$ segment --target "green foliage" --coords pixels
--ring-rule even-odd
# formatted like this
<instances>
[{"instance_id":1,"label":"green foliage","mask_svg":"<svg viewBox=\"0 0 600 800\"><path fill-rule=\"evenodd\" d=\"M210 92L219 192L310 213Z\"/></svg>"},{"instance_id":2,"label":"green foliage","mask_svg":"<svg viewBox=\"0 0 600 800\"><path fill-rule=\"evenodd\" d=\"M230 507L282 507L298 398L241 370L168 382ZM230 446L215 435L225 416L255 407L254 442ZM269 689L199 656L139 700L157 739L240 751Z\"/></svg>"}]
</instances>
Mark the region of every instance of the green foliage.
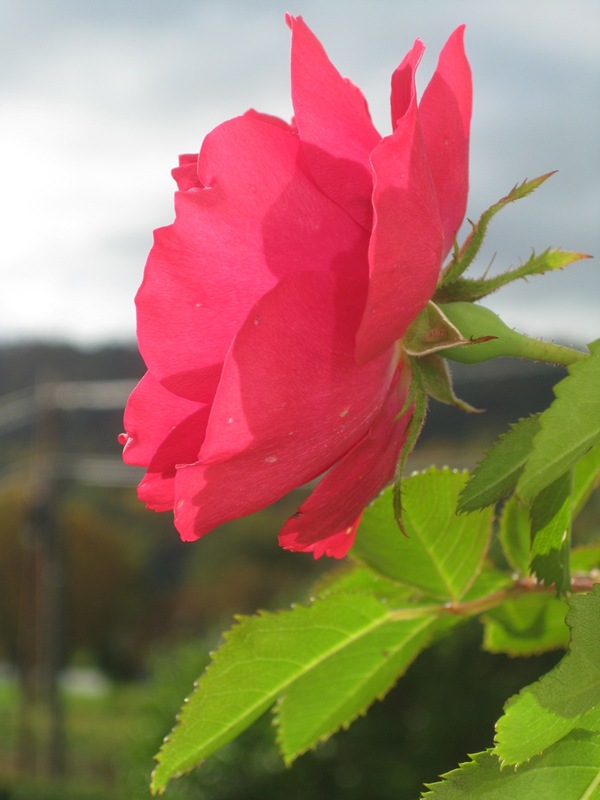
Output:
<instances>
[{"instance_id":1,"label":"green foliage","mask_svg":"<svg viewBox=\"0 0 600 800\"><path fill-rule=\"evenodd\" d=\"M480 414L480 410L475 408L468 403L458 398L454 391L450 374L445 360L434 352L420 357L413 362L415 367L420 373L425 391L427 395L444 404L453 406L467 412Z\"/></svg>"},{"instance_id":2,"label":"green foliage","mask_svg":"<svg viewBox=\"0 0 600 800\"><path fill-rule=\"evenodd\" d=\"M233 740L269 709L273 707L279 749L286 764L349 724L389 690L423 649L457 624L478 615L484 624L484 646L489 652L528 656L566 646L565 603L543 589L542 582L563 593L569 588L569 529L572 506L580 508L597 482L596 452L574 468L575 482L567 475L536 497L530 510L514 495L504 504L496 524L503 555L517 576L489 564L489 548L494 514L493 501L515 488L523 458L539 424L535 416L514 427L486 459L504 458L504 478L485 484L485 470L466 487L475 486L474 503L485 507L460 515L455 510L464 495L469 473L432 468L402 481L404 535L398 528L392 509L392 487L382 494L364 513L352 554L356 565L335 570L314 586L312 604L295 606L290 611L240 618L180 713L179 722L160 750L151 788L161 793L170 779L185 772ZM533 736L529 717L539 719L538 708L519 710L516 724L511 704L498 726L498 754L508 762L512 746L534 748L517 761L527 760L577 727L600 725L600 712L586 708L562 725L539 723ZM600 548L581 548L572 552L574 570L589 569L600 561ZM570 611L576 631L570 653L576 652L581 627ZM566 694L560 710L570 709L574 694ZM536 585L528 575L530 561L541 583ZM560 674L558 683L572 685L571 677ZM576 612L582 596L568 601ZM600 664L600 651L589 656Z\"/></svg>"},{"instance_id":3,"label":"green foliage","mask_svg":"<svg viewBox=\"0 0 600 800\"><path fill-rule=\"evenodd\" d=\"M539 416L531 416L511 425L509 429L488 452L480 463L462 492L458 506L458 511L465 512L490 506L509 494L515 487L529 456L533 440L539 429Z\"/></svg>"},{"instance_id":4,"label":"green foliage","mask_svg":"<svg viewBox=\"0 0 600 800\"><path fill-rule=\"evenodd\" d=\"M534 439L532 450L524 470L518 481L517 492L525 499L531 499L572 467L583 455L600 441L600 339L590 345L591 355L584 360L574 364L569 369L569 375L555 386L556 401L539 417L540 428Z\"/></svg>"},{"instance_id":5,"label":"green foliage","mask_svg":"<svg viewBox=\"0 0 600 800\"><path fill-rule=\"evenodd\" d=\"M340 654L322 661L318 666L307 671L291 685L277 705L276 718L279 748L287 764L341 727L346 727L376 699L381 699L429 640L434 629L435 619L431 616L414 619L396 620L392 618L372 632L345 646ZM364 605L364 598L357 603Z\"/></svg>"},{"instance_id":6,"label":"green foliage","mask_svg":"<svg viewBox=\"0 0 600 800\"><path fill-rule=\"evenodd\" d=\"M170 781L226 746L272 708L278 746L285 765L347 727L391 689L425 648L438 646L470 619L483 624L483 649L500 657L529 657L568 647L568 653L552 670L509 700L497 725L496 745L430 787L424 798L520 798L547 797L600 799L600 584L600 546L585 535L588 546L571 549L572 525L598 486L600 475L600 340L590 345L590 354L534 340L510 330L494 313L471 302L514 280L561 268L584 255L549 249L501 276L474 280L461 277L479 250L491 219L504 206L533 192L549 175L522 183L484 213L443 273L434 301L420 314L402 342L406 369L412 377L409 395L401 413L411 416L393 484L365 510L347 565L318 580L309 602L281 612L238 618L180 713L178 724L161 748L152 783L153 792L162 792ZM546 361L568 367L568 375L555 386L555 399L547 410L516 422L485 455L473 473L433 468L404 478L404 467L423 427L429 397L468 411L476 410L456 397L444 358L470 363L507 355ZM519 688L507 689L502 699Z\"/></svg>"},{"instance_id":7,"label":"green foliage","mask_svg":"<svg viewBox=\"0 0 600 800\"><path fill-rule=\"evenodd\" d=\"M568 631L564 622L567 609L565 601L551 597L546 594L530 593L507 601L491 611L483 617L484 629L484 648L490 652L503 653L513 656L529 656L553 649L566 647L568 643Z\"/></svg>"},{"instance_id":8,"label":"green foliage","mask_svg":"<svg viewBox=\"0 0 600 800\"><path fill-rule=\"evenodd\" d=\"M557 593L562 594L570 588L570 577L569 562L572 518L571 503L571 475L568 473L561 476L534 498L530 511L532 544L531 551L531 569L540 581L548 585L555 584Z\"/></svg>"},{"instance_id":9,"label":"green foliage","mask_svg":"<svg viewBox=\"0 0 600 800\"><path fill-rule=\"evenodd\" d=\"M514 494L503 504L498 527L498 538L502 547L503 553L509 565L518 573L525 575L529 572L530 550L530 542L531 536L530 529L529 510Z\"/></svg>"},{"instance_id":10,"label":"green foliage","mask_svg":"<svg viewBox=\"0 0 600 800\"><path fill-rule=\"evenodd\" d=\"M507 764L520 764L538 754L574 730L580 728L594 732L600 731L600 640L598 633L600 614L600 586L596 585L591 593L572 597L567 601L570 608L566 621L571 631L571 641L568 653L557 666L534 684L527 687L507 703L504 716L498 721L495 753Z\"/></svg>"},{"instance_id":11,"label":"green foliage","mask_svg":"<svg viewBox=\"0 0 600 800\"><path fill-rule=\"evenodd\" d=\"M280 742L286 759L290 761L298 754L338 728L348 724L374 700L384 694L425 644L433 629L436 618L411 605L408 610L412 618L395 621L390 608L383 602L363 594L339 593L316 601L310 606L298 606L287 612L240 619L226 637L226 643L217 654L181 713L179 724L164 744L158 757L159 764L154 773L152 787L154 791L162 790L170 778L189 769L233 739L276 702Z\"/></svg>"},{"instance_id":12,"label":"green foliage","mask_svg":"<svg viewBox=\"0 0 600 800\"><path fill-rule=\"evenodd\" d=\"M577 516L585 505L594 489L600 484L600 444L598 444L580 458L574 468L572 493L571 494L573 519Z\"/></svg>"},{"instance_id":13,"label":"green foliage","mask_svg":"<svg viewBox=\"0 0 600 800\"><path fill-rule=\"evenodd\" d=\"M576 730L545 752L516 770L502 767L498 759L490 751L473 756L473 760L444 776L443 782L430 785L429 790L422 795L423 800L506 800L532 800L536 798L554 798L562 800L600 800L600 736L586 731Z\"/></svg>"},{"instance_id":14,"label":"green foliage","mask_svg":"<svg viewBox=\"0 0 600 800\"><path fill-rule=\"evenodd\" d=\"M380 574L411 587L439 600L455 602L460 600L479 572L488 546L491 530L492 512L488 509L469 516L457 517L455 512L458 495L466 482L467 474L445 469L432 469L416 474L403 481L403 517L405 536L401 535L390 512L389 492L384 492L365 512L352 553L359 560Z\"/></svg>"}]
</instances>

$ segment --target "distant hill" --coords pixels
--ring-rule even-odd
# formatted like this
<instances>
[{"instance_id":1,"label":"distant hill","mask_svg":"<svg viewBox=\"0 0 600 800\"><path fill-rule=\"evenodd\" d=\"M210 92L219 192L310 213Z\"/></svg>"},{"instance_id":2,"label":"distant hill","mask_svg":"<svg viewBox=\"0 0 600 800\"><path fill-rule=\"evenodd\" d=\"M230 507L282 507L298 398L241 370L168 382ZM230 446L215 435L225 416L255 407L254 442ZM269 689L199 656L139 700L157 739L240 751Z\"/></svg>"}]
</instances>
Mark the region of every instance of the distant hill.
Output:
<instances>
[{"instance_id":1,"label":"distant hill","mask_svg":"<svg viewBox=\"0 0 600 800\"><path fill-rule=\"evenodd\" d=\"M422 438L423 442L439 437L454 439L470 436L476 431L485 428L498 432L521 417L546 407L552 398L552 387L564 374L563 369L511 359L502 359L473 366L455 364L451 366L456 393L475 407L487 410L486 414L470 415L432 401ZM31 389L36 383L48 381L98 381L131 379L132 384L144 374L144 364L135 346L106 346L93 349L80 349L66 345L31 343L0 347L0 400L15 392ZM100 451L106 451L106 441L99 440L106 435L106 426L97 424L99 419L96 413L85 437L96 439ZM88 414L80 412L77 427L79 434L85 426ZM110 414L120 420L123 412L119 410ZM110 448L114 444L111 437Z\"/></svg>"},{"instance_id":2,"label":"distant hill","mask_svg":"<svg viewBox=\"0 0 600 800\"><path fill-rule=\"evenodd\" d=\"M0 347L0 398L10 393L32 387L37 382L51 380L78 380L106 380L130 378L140 378L144 371L144 365L135 345L127 346L110 345L91 349L79 349L68 345L56 344L47 344L39 342Z\"/></svg>"}]
</instances>

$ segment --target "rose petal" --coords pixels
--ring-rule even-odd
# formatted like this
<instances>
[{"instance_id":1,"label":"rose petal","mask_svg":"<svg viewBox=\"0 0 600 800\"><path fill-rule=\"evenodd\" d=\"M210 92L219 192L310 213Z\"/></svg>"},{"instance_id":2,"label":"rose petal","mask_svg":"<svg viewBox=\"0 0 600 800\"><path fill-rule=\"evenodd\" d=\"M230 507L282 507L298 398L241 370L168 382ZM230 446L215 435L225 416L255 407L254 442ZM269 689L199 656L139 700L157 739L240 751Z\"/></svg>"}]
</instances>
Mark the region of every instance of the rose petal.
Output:
<instances>
[{"instance_id":1,"label":"rose petal","mask_svg":"<svg viewBox=\"0 0 600 800\"><path fill-rule=\"evenodd\" d=\"M372 184L369 154L381 138L373 125L364 96L348 79L343 78L330 61L321 44L301 18L288 15L286 19L292 31L291 80L295 121L313 177L324 192L351 215L360 224L370 229L372 213L370 203Z\"/></svg>"},{"instance_id":2,"label":"rose petal","mask_svg":"<svg viewBox=\"0 0 600 800\"><path fill-rule=\"evenodd\" d=\"M280 537L280 545L286 549L296 552L312 552L314 558L318 559L324 556L341 559L346 555L353 543L360 521L360 515L352 524L342 531L322 538L307 546L297 545L287 547L283 545Z\"/></svg>"},{"instance_id":3,"label":"rose petal","mask_svg":"<svg viewBox=\"0 0 600 800\"><path fill-rule=\"evenodd\" d=\"M337 257L361 239L366 250L365 232L317 189L311 179L301 170L298 138L289 130L250 115L223 124L205 139L198 161L198 178L205 188L176 194L176 221L170 226L157 231L137 300L139 346L148 368L168 389L191 399L209 403L215 390L227 349L253 304L283 276L296 270L315 269L366 272L364 260L342 264Z\"/></svg>"},{"instance_id":4,"label":"rose petal","mask_svg":"<svg viewBox=\"0 0 600 800\"><path fill-rule=\"evenodd\" d=\"M251 108L244 113L243 117L247 118L251 118L270 124L274 125L296 135L297 133L295 126L291 125L287 122L276 116L255 110L256 109Z\"/></svg>"},{"instance_id":5,"label":"rose petal","mask_svg":"<svg viewBox=\"0 0 600 800\"><path fill-rule=\"evenodd\" d=\"M146 373L131 394L126 407L124 420L127 433L123 456L125 463L147 467L147 471L138 488L138 497L150 508L157 511L164 511L174 508L174 481L177 464L196 462L204 439L208 417L209 408L178 396L164 389L150 373Z\"/></svg>"},{"instance_id":6,"label":"rose petal","mask_svg":"<svg viewBox=\"0 0 600 800\"><path fill-rule=\"evenodd\" d=\"M362 364L383 352L404 335L408 326L430 299L437 283L441 263L443 235L435 191L420 130L414 87L406 114L398 122L395 131L375 148L371 156L375 179L373 198L375 221L369 249L370 277L367 303L357 338L357 362Z\"/></svg>"},{"instance_id":7,"label":"rose petal","mask_svg":"<svg viewBox=\"0 0 600 800\"><path fill-rule=\"evenodd\" d=\"M148 466L154 457L159 447L177 426L186 419L204 408L202 404L182 398L165 389L148 371L133 390L128 400L124 416L126 439L123 455L126 464L141 466ZM191 456L190 460L196 462L205 431L195 452ZM184 459L174 457L173 464Z\"/></svg>"},{"instance_id":8,"label":"rose petal","mask_svg":"<svg viewBox=\"0 0 600 800\"><path fill-rule=\"evenodd\" d=\"M412 48L406 55L392 75L391 87L391 107L392 127L394 131L398 125L407 113L411 104L415 98L415 74L425 49L424 44L417 38Z\"/></svg>"},{"instance_id":9,"label":"rose petal","mask_svg":"<svg viewBox=\"0 0 600 800\"><path fill-rule=\"evenodd\" d=\"M441 52L436 70L423 95L419 108L419 115L424 143L437 193L444 231L443 259L447 255L465 215L468 189L468 170L469 138L472 103L472 82L470 68L465 54L463 41L465 25L462 25L453 32Z\"/></svg>"},{"instance_id":10,"label":"rose petal","mask_svg":"<svg viewBox=\"0 0 600 800\"><path fill-rule=\"evenodd\" d=\"M224 367L198 464L178 470L176 485L176 524L183 539L195 539L224 522L248 514L276 501L286 493L323 473L365 434L380 410L396 366L391 352L359 369L353 360L354 332L362 305L361 284L335 275L316 272L290 275L257 304L237 336Z\"/></svg>"},{"instance_id":11,"label":"rose petal","mask_svg":"<svg viewBox=\"0 0 600 800\"><path fill-rule=\"evenodd\" d=\"M392 479L410 418L409 414L398 416L406 401L408 376L402 375L392 386L380 413L367 433L325 476L298 510L286 523L280 533L279 542L283 548L294 551L313 552L316 559L323 554L339 558L343 557L352 545L360 516L364 508Z\"/></svg>"},{"instance_id":12,"label":"rose petal","mask_svg":"<svg viewBox=\"0 0 600 800\"><path fill-rule=\"evenodd\" d=\"M197 170L198 156L190 154L179 155L179 165L173 169L171 174L175 180L180 191L186 191L190 189L202 189L201 185L198 179Z\"/></svg>"},{"instance_id":13,"label":"rose petal","mask_svg":"<svg viewBox=\"0 0 600 800\"><path fill-rule=\"evenodd\" d=\"M195 462L203 441L209 414L209 407L204 407L179 423L164 440L156 451L148 466L146 474L138 486L138 497L150 508L156 511L170 511L175 505L175 480L177 471L182 465Z\"/></svg>"}]
</instances>

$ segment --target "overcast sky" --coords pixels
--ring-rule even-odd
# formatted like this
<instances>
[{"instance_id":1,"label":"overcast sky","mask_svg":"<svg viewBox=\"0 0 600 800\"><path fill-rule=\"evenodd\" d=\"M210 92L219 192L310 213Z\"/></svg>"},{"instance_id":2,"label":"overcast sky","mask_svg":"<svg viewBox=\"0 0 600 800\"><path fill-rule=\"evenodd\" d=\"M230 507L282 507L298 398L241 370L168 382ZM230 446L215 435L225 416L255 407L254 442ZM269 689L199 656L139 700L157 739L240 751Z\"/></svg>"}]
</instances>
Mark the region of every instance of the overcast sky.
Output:
<instances>
[{"instance_id":1,"label":"overcast sky","mask_svg":"<svg viewBox=\"0 0 600 800\"><path fill-rule=\"evenodd\" d=\"M173 220L173 183L169 173L179 153L196 151L211 127L252 107L289 119L289 32L284 22L284 11L302 15L324 45L338 69L363 89L380 132L389 132L389 80L393 70L417 36L428 46L419 76L421 89L430 75L444 40L459 23L467 22L466 46L474 74L475 95L471 155L471 187L468 214L473 219L520 180L558 168L559 173L532 197L503 212L490 234L479 270L496 254L495 268L506 266L550 245L599 254L600 7L595 0L509 0L485 3L478 0L169 0L0 0L0 161L2 212L0 343L42 338L86 344L132 340L135 332L133 297L140 281L153 229ZM528 333L578 342L600 337L600 265L597 259L570 266L565 273L535 279L504 290L488 302L509 324Z\"/></svg>"}]
</instances>

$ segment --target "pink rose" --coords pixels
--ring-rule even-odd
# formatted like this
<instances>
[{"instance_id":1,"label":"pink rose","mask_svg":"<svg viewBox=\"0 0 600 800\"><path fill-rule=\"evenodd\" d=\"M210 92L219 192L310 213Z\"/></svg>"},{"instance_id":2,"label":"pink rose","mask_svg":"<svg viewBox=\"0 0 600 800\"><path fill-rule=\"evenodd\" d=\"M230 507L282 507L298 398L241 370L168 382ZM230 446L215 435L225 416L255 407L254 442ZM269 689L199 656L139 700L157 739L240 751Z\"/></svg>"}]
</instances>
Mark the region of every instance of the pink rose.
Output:
<instances>
[{"instance_id":1,"label":"pink rose","mask_svg":"<svg viewBox=\"0 0 600 800\"><path fill-rule=\"evenodd\" d=\"M392 134L382 138L373 125L362 92L334 69L321 45L300 17L287 17L292 33L291 78L295 117L292 124L252 110L215 128L205 139L198 156L183 156L173 174L177 183L175 223L157 231L137 298L139 347L149 370L131 395L125 412L124 461L147 468L138 496L155 511L172 509L181 538L192 541L224 522L255 512L319 476L325 475L279 534L283 548L342 557L351 545L362 509L392 478L410 415L404 412L411 376L403 362L402 335L433 295L441 266L465 214L468 178L468 144L471 107L471 77L463 46L463 26L450 36L419 106L413 77L425 46L418 39L392 76Z\"/></svg>"}]
</instances>

